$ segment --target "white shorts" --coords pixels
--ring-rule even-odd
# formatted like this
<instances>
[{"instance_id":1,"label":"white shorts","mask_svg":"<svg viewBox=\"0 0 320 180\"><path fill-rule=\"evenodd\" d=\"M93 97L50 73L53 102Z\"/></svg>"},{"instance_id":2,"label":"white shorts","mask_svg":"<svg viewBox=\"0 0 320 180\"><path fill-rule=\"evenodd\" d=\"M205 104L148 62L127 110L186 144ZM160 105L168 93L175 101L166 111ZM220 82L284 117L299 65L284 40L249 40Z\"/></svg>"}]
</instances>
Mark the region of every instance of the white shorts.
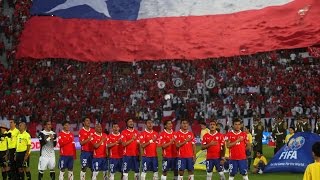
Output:
<instances>
[{"instance_id":1,"label":"white shorts","mask_svg":"<svg viewBox=\"0 0 320 180\"><path fill-rule=\"evenodd\" d=\"M40 156L39 161L38 168L39 172L40 170L42 171L46 171L44 170L49 169L51 170L55 169L55 157L44 157Z\"/></svg>"}]
</instances>

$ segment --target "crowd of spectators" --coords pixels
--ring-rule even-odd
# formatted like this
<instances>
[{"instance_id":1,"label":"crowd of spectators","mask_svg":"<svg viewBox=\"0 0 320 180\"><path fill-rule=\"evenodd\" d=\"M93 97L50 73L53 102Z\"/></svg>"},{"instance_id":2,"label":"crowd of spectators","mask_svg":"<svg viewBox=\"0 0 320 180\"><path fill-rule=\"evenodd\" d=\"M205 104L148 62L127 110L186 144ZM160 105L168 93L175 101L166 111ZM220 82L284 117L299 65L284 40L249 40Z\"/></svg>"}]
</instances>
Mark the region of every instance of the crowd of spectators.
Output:
<instances>
[{"instance_id":1,"label":"crowd of spectators","mask_svg":"<svg viewBox=\"0 0 320 180\"><path fill-rule=\"evenodd\" d=\"M48 119L59 121L66 119L72 122L78 122L85 116L105 122L107 121L122 120L128 117L134 117L140 120L144 120L149 118L159 121L169 112L173 112L172 116L178 119L182 117L192 120L200 120L213 117L222 118L239 116L244 117L251 117L256 114L265 117L273 117L280 113L286 116L294 116L302 114L306 114L311 117L315 116L320 113L319 99L320 91L320 62L312 58L302 58L298 50L294 51L280 51L276 53L265 53L252 56L189 61L178 60L168 61L145 61L130 63L86 63L68 60L54 59L38 61L30 60L22 60L16 61L7 69L1 66L0 83L0 92L1 96L0 103L1 108L0 115L4 117L21 117L38 122ZM206 88L204 81L212 78L215 82L215 87L211 89ZM178 85L174 83L178 77L183 81ZM165 84L164 88L158 86L161 81ZM168 93L170 98L164 99Z\"/></svg>"},{"instance_id":2,"label":"crowd of spectators","mask_svg":"<svg viewBox=\"0 0 320 180\"><path fill-rule=\"evenodd\" d=\"M11 63L13 62L14 57L16 45L18 44L20 35L23 29L24 24L30 17L30 9L32 1L30 0L7 0L7 2L3 1L5 0L0 0L0 53L0 57L4 52L10 64ZM6 8L13 10L11 15L5 14L4 7L4 3L7 3L8 7ZM10 47L5 47L6 42L5 41L11 45ZM5 38L1 38L3 36Z\"/></svg>"}]
</instances>

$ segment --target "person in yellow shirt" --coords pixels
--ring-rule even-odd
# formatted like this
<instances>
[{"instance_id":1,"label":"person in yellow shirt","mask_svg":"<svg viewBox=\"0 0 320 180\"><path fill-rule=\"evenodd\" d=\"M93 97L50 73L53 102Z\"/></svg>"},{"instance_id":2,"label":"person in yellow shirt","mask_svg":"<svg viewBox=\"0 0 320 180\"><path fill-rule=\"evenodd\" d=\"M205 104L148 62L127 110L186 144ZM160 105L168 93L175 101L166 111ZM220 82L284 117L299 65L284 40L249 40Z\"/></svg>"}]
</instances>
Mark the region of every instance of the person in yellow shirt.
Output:
<instances>
[{"instance_id":1,"label":"person in yellow shirt","mask_svg":"<svg viewBox=\"0 0 320 180\"><path fill-rule=\"evenodd\" d=\"M30 134L26 131L26 123L22 121L22 122L19 123L19 130L20 132L17 137L16 154L15 156L16 164L18 168L18 175L19 179L24 179L25 172L28 180L31 180L31 175L29 167L29 161L31 145L31 138Z\"/></svg>"},{"instance_id":2,"label":"person in yellow shirt","mask_svg":"<svg viewBox=\"0 0 320 180\"><path fill-rule=\"evenodd\" d=\"M262 174L264 169L267 164L267 160L266 159L262 154L262 152L258 151L257 150L256 158L254 160L253 166L254 168L252 172L255 173L257 173Z\"/></svg>"},{"instance_id":3,"label":"person in yellow shirt","mask_svg":"<svg viewBox=\"0 0 320 180\"><path fill-rule=\"evenodd\" d=\"M252 147L252 143L253 139L251 132L250 134L250 128L251 127L247 126L245 127L244 128L244 132L248 133L247 134L248 140L251 145L251 148L246 150L247 159L248 163L248 170L250 170L252 159L252 149L253 151Z\"/></svg>"},{"instance_id":4,"label":"person in yellow shirt","mask_svg":"<svg viewBox=\"0 0 320 180\"><path fill-rule=\"evenodd\" d=\"M224 173L228 173L229 171L229 148L227 148L226 144L225 147L225 158L221 160L221 164L223 167Z\"/></svg>"},{"instance_id":5,"label":"person in yellow shirt","mask_svg":"<svg viewBox=\"0 0 320 180\"><path fill-rule=\"evenodd\" d=\"M251 135L250 131L250 127L248 126L247 125L244 129L244 130L247 134L248 140L251 145L253 141L252 133Z\"/></svg>"},{"instance_id":6,"label":"person in yellow shirt","mask_svg":"<svg viewBox=\"0 0 320 180\"><path fill-rule=\"evenodd\" d=\"M0 132L1 130L0 137L0 166L2 169L2 178L6 180L7 178L7 173L8 169L7 164L8 151L7 138L7 134L6 132L7 128L1 125L0 126Z\"/></svg>"},{"instance_id":7,"label":"person in yellow shirt","mask_svg":"<svg viewBox=\"0 0 320 180\"><path fill-rule=\"evenodd\" d=\"M230 166L229 165L229 157L230 153L229 155L230 151L229 149L226 145L225 143L225 159L222 159L221 163L222 167L223 165L224 173L228 173L229 171ZM227 125L226 128L226 134L229 130L229 128ZM224 135L226 135L225 133Z\"/></svg>"},{"instance_id":8,"label":"person in yellow shirt","mask_svg":"<svg viewBox=\"0 0 320 180\"><path fill-rule=\"evenodd\" d=\"M201 130L200 135L201 143L203 139L203 137L204 135L210 132L211 131L207 128L206 123L205 121L204 121L200 123Z\"/></svg>"},{"instance_id":9,"label":"person in yellow shirt","mask_svg":"<svg viewBox=\"0 0 320 180\"><path fill-rule=\"evenodd\" d=\"M312 151L315 161L314 163L308 165L304 173L304 175L303 180L319 180L320 178L320 142L315 142L312 147Z\"/></svg>"},{"instance_id":10,"label":"person in yellow shirt","mask_svg":"<svg viewBox=\"0 0 320 180\"><path fill-rule=\"evenodd\" d=\"M17 170L16 163L14 159L16 151L17 139L18 133L19 135L19 131L16 127L16 123L15 120L11 119L9 120L10 126L10 128L7 134L10 134L11 137L8 137L7 141L8 145L9 157L8 156L9 161L8 165L8 169L9 175L8 173L9 179L15 179L16 174Z\"/></svg>"},{"instance_id":11,"label":"person in yellow shirt","mask_svg":"<svg viewBox=\"0 0 320 180\"><path fill-rule=\"evenodd\" d=\"M288 143L290 139L294 134L295 132L294 127L289 127L289 134L286 135L285 139L285 143Z\"/></svg>"}]
</instances>

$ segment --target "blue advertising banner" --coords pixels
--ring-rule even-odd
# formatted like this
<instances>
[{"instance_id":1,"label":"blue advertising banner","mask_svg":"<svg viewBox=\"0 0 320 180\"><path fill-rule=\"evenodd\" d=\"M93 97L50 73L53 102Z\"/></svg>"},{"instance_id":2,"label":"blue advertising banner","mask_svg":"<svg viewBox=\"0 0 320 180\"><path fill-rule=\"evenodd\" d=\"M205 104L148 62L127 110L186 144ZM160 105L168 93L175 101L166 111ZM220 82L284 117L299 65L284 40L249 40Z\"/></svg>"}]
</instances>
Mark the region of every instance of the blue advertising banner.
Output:
<instances>
[{"instance_id":1,"label":"blue advertising banner","mask_svg":"<svg viewBox=\"0 0 320 180\"><path fill-rule=\"evenodd\" d=\"M279 150L268 164L265 169L264 172L268 173L277 172L291 172L300 173L304 172L306 168L309 164L314 162L314 160L312 154L312 145L316 142L320 141L320 136L316 134L312 133L296 133L289 141L286 145L285 145Z\"/></svg>"}]
</instances>

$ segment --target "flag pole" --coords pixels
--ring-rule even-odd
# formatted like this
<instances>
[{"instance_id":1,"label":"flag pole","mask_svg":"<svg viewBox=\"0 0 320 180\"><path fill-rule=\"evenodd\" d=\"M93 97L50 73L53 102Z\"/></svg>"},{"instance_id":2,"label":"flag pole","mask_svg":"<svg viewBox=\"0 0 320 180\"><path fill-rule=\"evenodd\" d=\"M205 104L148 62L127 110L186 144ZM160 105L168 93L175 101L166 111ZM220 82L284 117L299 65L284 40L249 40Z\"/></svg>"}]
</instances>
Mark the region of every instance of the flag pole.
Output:
<instances>
[{"instance_id":1,"label":"flag pole","mask_svg":"<svg viewBox=\"0 0 320 180\"><path fill-rule=\"evenodd\" d=\"M206 122L206 117L208 117L207 107L207 103L206 90L206 70L203 70L203 90L202 94L203 92L204 106L205 106L204 109L204 116L205 116L204 118Z\"/></svg>"}]
</instances>

